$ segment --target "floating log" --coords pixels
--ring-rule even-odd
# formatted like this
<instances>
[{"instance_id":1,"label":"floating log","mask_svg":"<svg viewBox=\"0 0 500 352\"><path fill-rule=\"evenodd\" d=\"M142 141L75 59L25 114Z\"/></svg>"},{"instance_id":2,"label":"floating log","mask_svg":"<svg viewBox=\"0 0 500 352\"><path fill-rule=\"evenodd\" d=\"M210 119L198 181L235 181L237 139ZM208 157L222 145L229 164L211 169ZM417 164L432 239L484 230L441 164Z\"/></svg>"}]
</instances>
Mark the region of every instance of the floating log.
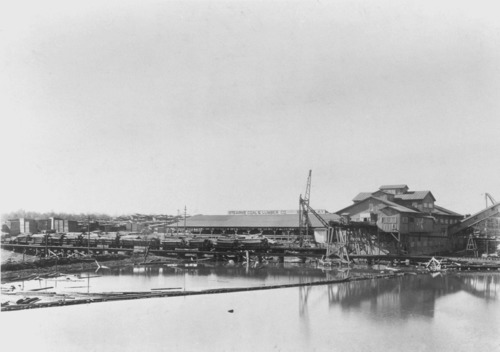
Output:
<instances>
[{"instance_id":1,"label":"floating log","mask_svg":"<svg viewBox=\"0 0 500 352\"><path fill-rule=\"evenodd\" d=\"M28 290L31 291L37 291L46 290L54 288L55 287L47 287L43 288L40 288Z\"/></svg>"},{"instance_id":2,"label":"floating log","mask_svg":"<svg viewBox=\"0 0 500 352\"><path fill-rule=\"evenodd\" d=\"M25 304L32 304L38 301L40 301L40 298L36 297L32 297L34 298L30 298L25 301Z\"/></svg>"},{"instance_id":3,"label":"floating log","mask_svg":"<svg viewBox=\"0 0 500 352\"><path fill-rule=\"evenodd\" d=\"M401 269L393 268L392 268L388 266L385 266L387 267L383 270L386 270L394 272L399 272L400 270Z\"/></svg>"}]
</instances>

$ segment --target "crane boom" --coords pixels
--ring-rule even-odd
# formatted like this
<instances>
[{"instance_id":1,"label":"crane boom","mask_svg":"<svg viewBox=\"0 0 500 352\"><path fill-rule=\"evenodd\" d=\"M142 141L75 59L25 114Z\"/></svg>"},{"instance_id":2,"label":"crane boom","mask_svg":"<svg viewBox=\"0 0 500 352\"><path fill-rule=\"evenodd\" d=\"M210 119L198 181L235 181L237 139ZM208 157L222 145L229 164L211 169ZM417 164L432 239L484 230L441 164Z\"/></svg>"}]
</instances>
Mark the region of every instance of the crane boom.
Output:
<instances>
[{"instance_id":1,"label":"crane boom","mask_svg":"<svg viewBox=\"0 0 500 352\"><path fill-rule=\"evenodd\" d=\"M304 200L308 206L309 204L310 195L311 185L311 178L312 170L309 170L309 172L307 182L306 189L304 197Z\"/></svg>"},{"instance_id":2,"label":"crane boom","mask_svg":"<svg viewBox=\"0 0 500 352\"><path fill-rule=\"evenodd\" d=\"M495 204L497 203L493 197L488 193L485 193L486 209L488 206L488 198L493 206Z\"/></svg>"},{"instance_id":3,"label":"crane boom","mask_svg":"<svg viewBox=\"0 0 500 352\"><path fill-rule=\"evenodd\" d=\"M307 208L321 223L325 228L328 228L330 226L327 221L322 218L309 204L307 204Z\"/></svg>"}]
</instances>

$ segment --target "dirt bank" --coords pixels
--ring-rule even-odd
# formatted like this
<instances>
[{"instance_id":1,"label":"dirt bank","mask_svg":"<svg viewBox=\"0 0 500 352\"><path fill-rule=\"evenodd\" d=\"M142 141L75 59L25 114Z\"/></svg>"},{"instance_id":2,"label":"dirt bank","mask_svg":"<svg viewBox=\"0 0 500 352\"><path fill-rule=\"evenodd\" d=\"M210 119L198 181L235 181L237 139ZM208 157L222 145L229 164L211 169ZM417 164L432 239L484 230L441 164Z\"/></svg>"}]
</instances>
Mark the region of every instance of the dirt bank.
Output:
<instances>
[{"instance_id":1,"label":"dirt bank","mask_svg":"<svg viewBox=\"0 0 500 352\"><path fill-rule=\"evenodd\" d=\"M73 273L83 272L97 269L99 265L95 262L104 263L107 267L112 268L120 267L139 264L144 262L144 254L125 255L121 254L110 254L106 255L95 256L91 258L63 258L55 259L51 258L38 260L29 262L10 262L1 265L1 283L32 278L36 276L43 276L54 272ZM165 261L165 258L153 256L148 256L147 261Z\"/></svg>"}]
</instances>

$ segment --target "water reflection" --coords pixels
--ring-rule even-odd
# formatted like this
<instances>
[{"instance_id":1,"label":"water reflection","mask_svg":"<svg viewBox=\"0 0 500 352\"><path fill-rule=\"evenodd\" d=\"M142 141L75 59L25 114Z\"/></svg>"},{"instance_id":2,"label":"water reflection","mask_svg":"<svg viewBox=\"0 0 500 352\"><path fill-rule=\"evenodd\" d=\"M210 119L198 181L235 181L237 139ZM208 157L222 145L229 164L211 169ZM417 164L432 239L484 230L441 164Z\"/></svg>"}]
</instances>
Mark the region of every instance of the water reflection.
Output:
<instances>
[{"instance_id":1,"label":"water reflection","mask_svg":"<svg viewBox=\"0 0 500 352\"><path fill-rule=\"evenodd\" d=\"M370 312L369 316L375 319L384 319L389 314L394 317L405 320L417 317L433 318L436 310L436 301L441 297L454 294L463 291L486 302L498 300L500 288L500 274L478 273L453 273L433 277L429 274L410 276L402 276L386 279L378 279L362 281L353 281L341 284L329 285L325 288L319 287L304 287L299 289L299 315L304 318L307 314L311 289L322 289L327 291L328 307L340 306L343 311L363 310Z\"/></svg>"},{"instance_id":2,"label":"water reflection","mask_svg":"<svg viewBox=\"0 0 500 352\"><path fill-rule=\"evenodd\" d=\"M444 273L434 277L429 274L398 276L386 279L363 280L323 286L304 286L298 288L299 312L300 317L307 317L309 300L312 290L328 298L319 301L326 301L329 307L339 306L344 310L367 309L374 318L388 312L404 320L412 316L434 317L436 301L441 297L463 291L487 302L498 299L500 287L500 273L488 273L482 272L468 273L456 272L454 273ZM208 263L196 268L182 269L164 266L132 266L119 268L99 273L104 276L100 279L110 280L114 277L120 277L132 283L130 287L134 289L139 285L150 284L159 278L164 279L157 284L171 283L189 289L199 289L221 287L235 287L272 284L305 283L323 280L335 280L357 276L356 270L342 269L325 270L314 265L269 263L265 265L225 264ZM134 277L141 280L135 282Z\"/></svg>"},{"instance_id":3,"label":"water reflection","mask_svg":"<svg viewBox=\"0 0 500 352\"><path fill-rule=\"evenodd\" d=\"M125 276L136 275L150 277L155 277L160 275L169 276L181 276L185 275L192 276L215 276L223 278L247 277L251 278L272 279L281 279L285 278L298 279L302 279L310 281L315 281L319 279L324 280L330 275L315 266L298 265L274 263L270 263L255 267L244 265L223 265L211 263L195 268L182 268L163 266L129 266L100 273L106 276Z\"/></svg>"},{"instance_id":4,"label":"water reflection","mask_svg":"<svg viewBox=\"0 0 500 352\"><path fill-rule=\"evenodd\" d=\"M498 299L499 293L498 287L500 280L500 275L496 275L477 273L475 274L462 275L462 286L465 291L477 297L482 298L486 300L494 300Z\"/></svg>"},{"instance_id":5,"label":"water reflection","mask_svg":"<svg viewBox=\"0 0 500 352\"><path fill-rule=\"evenodd\" d=\"M314 295L316 304L325 304L331 308L338 306L344 311L359 310L369 312L369 316L375 319L385 319L388 313L395 318L405 320L416 317L433 318L436 310L436 301L441 297L454 294L463 291L487 302L498 299L500 287L500 273L486 273L482 272L468 273L444 273L434 277L429 274L398 276L392 278L355 281L339 284L323 286L304 286L298 288L298 311L301 318L306 319L308 315L311 293L313 291L321 296ZM335 280L357 275L355 270L342 269L324 270L314 265L270 263L264 266L234 265L223 265L210 263L200 267L187 270L170 267L129 267L110 272L105 275L136 275L148 277L162 276L183 277L186 286L186 276L194 282L204 277L224 286L241 286L257 284L304 283L322 280Z\"/></svg>"}]
</instances>

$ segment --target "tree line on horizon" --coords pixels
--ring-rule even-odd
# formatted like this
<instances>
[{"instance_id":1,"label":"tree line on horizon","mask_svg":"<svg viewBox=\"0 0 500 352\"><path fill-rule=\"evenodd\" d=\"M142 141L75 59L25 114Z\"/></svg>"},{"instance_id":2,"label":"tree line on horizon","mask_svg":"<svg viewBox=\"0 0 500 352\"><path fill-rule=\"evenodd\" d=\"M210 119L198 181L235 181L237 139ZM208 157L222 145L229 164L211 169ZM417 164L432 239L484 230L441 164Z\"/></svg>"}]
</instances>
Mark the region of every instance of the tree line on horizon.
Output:
<instances>
[{"instance_id":1,"label":"tree line on horizon","mask_svg":"<svg viewBox=\"0 0 500 352\"><path fill-rule=\"evenodd\" d=\"M22 209L6 213L0 215L3 222L10 219L24 218L37 220L42 219L46 219L52 217L60 218L69 220L82 221L88 219L89 217L92 219L97 219L110 220L114 218L107 214L99 213L89 213L87 214L83 213L77 214L73 213L55 212L44 212L28 211Z\"/></svg>"},{"instance_id":2,"label":"tree line on horizon","mask_svg":"<svg viewBox=\"0 0 500 352\"><path fill-rule=\"evenodd\" d=\"M0 214L0 218L2 223L8 220L13 219L24 218L38 220L43 219L47 219L52 217L59 218L67 220L85 221L89 218L92 220L98 219L101 220L111 220L118 217L127 217L131 215L140 215L138 214L124 214L117 216L111 216L107 214L101 213L83 213L75 214L77 213L54 212L45 212L27 211L23 209L19 209L19 210L6 213ZM183 217L178 215L169 215L165 215L174 219ZM149 214L140 214L142 215L153 216L155 215ZM160 215L164 216L164 214L155 214L156 216Z\"/></svg>"},{"instance_id":3,"label":"tree line on horizon","mask_svg":"<svg viewBox=\"0 0 500 352\"><path fill-rule=\"evenodd\" d=\"M2 222L11 219L25 218L38 220L41 219L46 219L52 217L60 218L68 220L85 221L89 218L92 220L98 219L101 220L111 220L118 217L127 217L131 215L161 216L165 216L165 214L123 214L116 216L110 216L109 214L101 213L83 213L75 214L77 213L54 212L44 212L28 211L21 209L16 211L0 214L0 218ZM179 216L171 215L166 214L166 216L173 218L179 218L183 216Z\"/></svg>"}]
</instances>

